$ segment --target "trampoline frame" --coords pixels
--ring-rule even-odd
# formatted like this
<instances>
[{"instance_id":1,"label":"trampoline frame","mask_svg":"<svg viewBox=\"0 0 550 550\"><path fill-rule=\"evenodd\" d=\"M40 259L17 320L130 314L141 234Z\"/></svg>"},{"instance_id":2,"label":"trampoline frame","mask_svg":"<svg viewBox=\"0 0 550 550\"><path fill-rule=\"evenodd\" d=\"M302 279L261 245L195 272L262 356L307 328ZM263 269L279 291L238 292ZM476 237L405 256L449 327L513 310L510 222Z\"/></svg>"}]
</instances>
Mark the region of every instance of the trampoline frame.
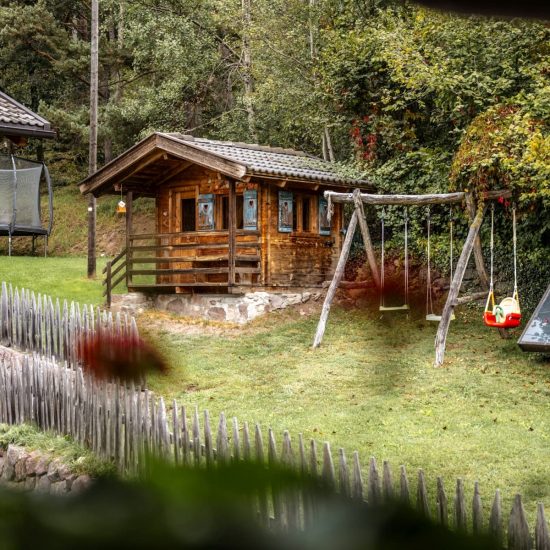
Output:
<instances>
[{"instance_id":1,"label":"trampoline frame","mask_svg":"<svg viewBox=\"0 0 550 550\"><path fill-rule=\"evenodd\" d=\"M8 255L12 256L12 239L16 236L25 236L32 237L32 252L34 255L35 249L36 237L40 236L44 236L44 256L47 257L48 241L50 235L53 227L53 192L51 180L48 168L44 162L39 162L13 155L5 155L11 158L13 175L13 196L12 219L9 225L0 225L0 236L8 236ZM17 174L16 159L30 163L36 166L41 165L42 169L39 186L43 176L46 181L48 192L49 222L47 228L41 227L40 230L36 227L24 226L17 226Z\"/></svg>"}]
</instances>

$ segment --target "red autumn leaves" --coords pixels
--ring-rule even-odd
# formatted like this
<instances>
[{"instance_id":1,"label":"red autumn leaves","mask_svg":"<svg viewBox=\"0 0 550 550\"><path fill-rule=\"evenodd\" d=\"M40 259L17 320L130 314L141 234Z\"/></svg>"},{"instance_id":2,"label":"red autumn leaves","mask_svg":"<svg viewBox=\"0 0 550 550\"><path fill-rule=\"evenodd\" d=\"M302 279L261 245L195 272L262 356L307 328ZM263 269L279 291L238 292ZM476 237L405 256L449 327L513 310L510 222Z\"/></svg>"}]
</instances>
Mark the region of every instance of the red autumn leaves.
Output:
<instances>
[{"instance_id":1,"label":"red autumn leaves","mask_svg":"<svg viewBox=\"0 0 550 550\"><path fill-rule=\"evenodd\" d=\"M84 340L79 347L79 357L84 369L96 377L102 379L117 379L127 381L141 381L147 373L156 372L165 372L167 368L165 360L155 348L142 339L131 336L123 336L99 332L91 339Z\"/></svg>"}]
</instances>

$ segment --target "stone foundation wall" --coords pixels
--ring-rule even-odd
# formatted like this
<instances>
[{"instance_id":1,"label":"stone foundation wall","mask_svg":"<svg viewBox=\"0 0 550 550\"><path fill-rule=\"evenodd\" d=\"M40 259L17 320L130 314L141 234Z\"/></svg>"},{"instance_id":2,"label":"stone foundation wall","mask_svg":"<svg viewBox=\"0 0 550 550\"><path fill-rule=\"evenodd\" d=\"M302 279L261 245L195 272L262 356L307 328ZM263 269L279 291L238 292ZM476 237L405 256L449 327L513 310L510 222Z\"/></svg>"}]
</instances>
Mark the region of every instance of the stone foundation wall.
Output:
<instances>
[{"instance_id":1,"label":"stone foundation wall","mask_svg":"<svg viewBox=\"0 0 550 550\"><path fill-rule=\"evenodd\" d=\"M272 311L279 310L292 306L305 303L311 300L317 301L321 297L320 292L283 293L253 292L238 296L225 294L216 295L210 294L165 294L150 296L139 293L134 293L113 296L112 310L124 312L133 315L139 314L146 310L152 308L188 317L203 318L208 320L221 321L243 324Z\"/></svg>"},{"instance_id":2,"label":"stone foundation wall","mask_svg":"<svg viewBox=\"0 0 550 550\"><path fill-rule=\"evenodd\" d=\"M10 445L5 449L0 449L0 484L19 490L30 491L60 495L82 491L93 482L89 475L76 475L64 464L48 455L37 451L28 452L22 446Z\"/></svg>"}]
</instances>

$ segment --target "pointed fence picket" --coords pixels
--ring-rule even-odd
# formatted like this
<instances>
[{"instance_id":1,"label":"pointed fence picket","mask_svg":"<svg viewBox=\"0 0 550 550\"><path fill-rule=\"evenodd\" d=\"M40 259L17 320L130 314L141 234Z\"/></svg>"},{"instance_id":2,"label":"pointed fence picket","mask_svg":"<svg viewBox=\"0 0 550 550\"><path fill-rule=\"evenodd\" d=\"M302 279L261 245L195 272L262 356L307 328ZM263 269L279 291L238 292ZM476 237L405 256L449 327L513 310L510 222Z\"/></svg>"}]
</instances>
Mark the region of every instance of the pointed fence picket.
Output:
<instances>
[{"instance_id":1,"label":"pointed fence picket","mask_svg":"<svg viewBox=\"0 0 550 550\"><path fill-rule=\"evenodd\" d=\"M233 418L229 427L225 414L221 414L214 432L208 410L201 415L196 407L192 412L173 401L169 412L162 398L157 398L147 389L94 379L79 367L72 368L36 354L19 359L0 360L0 422L10 424L30 422L42 429L70 436L105 459L114 461L123 475L139 474L141 456L145 452L179 464L211 468L234 461L254 459L267 467L280 464L318 480L326 487L348 498L379 504L396 498L406 503L412 502L408 477L404 466L400 466L398 488L394 484L390 464L384 461L381 475L374 457L370 459L367 478L364 482L358 453L354 451L351 466L344 450L338 449L336 466L329 443L325 442L319 457L315 440L306 445L301 435L295 439L286 430L278 446L275 434L270 428L264 441L265 433L257 423L252 438L247 425ZM451 513L442 478L436 478L435 502L431 503L424 472L419 470L415 505L423 515L433 518L443 525L468 533L488 533L510 550L530 549L550 550L549 530L543 505L539 503L533 532L527 520L520 495L516 495L505 531L500 493L496 491L488 522L484 521L479 483L475 482L471 507L467 504L463 479L457 480ZM286 531L301 530L312 524L323 504L316 501L312 489L284 489L274 486L259 492L255 500L258 519L266 525Z\"/></svg>"},{"instance_id":2,"label":"pointed fence picket","mask_svg":"<svg viewBox=\"0 0 550 550\"><path fill-rule=\"evenodd\" d=\"M14 348L27 352L35 352L49 359L55 359L60 362L65 362L73 368L78 364L79 346L91 341L97 333L102 332L132 340L140 338L134 318L126 315L108 313L92 306L85 305L81 308L79 303L55 300L48 296L35 293L25 289L17 289L3 282L0 289L0 345Z\"/></svg>"}]
</instances>

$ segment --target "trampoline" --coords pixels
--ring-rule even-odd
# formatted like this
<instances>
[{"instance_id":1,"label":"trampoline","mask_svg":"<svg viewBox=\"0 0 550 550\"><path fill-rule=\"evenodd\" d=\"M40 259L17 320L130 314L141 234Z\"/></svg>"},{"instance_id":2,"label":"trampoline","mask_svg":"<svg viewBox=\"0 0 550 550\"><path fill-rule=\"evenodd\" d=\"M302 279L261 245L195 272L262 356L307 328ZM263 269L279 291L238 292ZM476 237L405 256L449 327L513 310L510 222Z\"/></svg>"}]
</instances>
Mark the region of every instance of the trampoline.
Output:
<instances>
[{"instance_id":1,"label":"trampoline","mask_svg":"<svg viewBox=\"0 0 550 550\"><path fill-rule=\"evenodd\" d=\"M33 241L32 245L34 253L36 237L43 236L45 245L45 256L47 252L47 242L52 229L53 219L53 197L51 181L48 170L45 164L28 160L11 155L0 155L0 236L6 236L9 240L9 256L12 252L12 238L16 236L23 236L32 237ZM41 217L40 187L43 176L47 186L49 209L49 221L47 227L43 225Z\"/></svg>"}]
</instances>

